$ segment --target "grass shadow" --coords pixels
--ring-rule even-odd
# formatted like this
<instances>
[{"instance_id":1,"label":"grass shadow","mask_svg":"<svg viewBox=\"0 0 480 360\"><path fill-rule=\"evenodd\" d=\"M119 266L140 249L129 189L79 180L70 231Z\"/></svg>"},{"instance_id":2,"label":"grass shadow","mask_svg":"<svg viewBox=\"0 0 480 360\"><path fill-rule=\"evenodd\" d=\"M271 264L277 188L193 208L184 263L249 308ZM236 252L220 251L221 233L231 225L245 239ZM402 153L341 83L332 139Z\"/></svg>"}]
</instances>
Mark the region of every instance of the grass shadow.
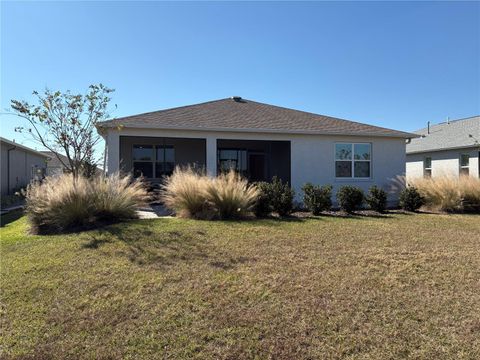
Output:
<instances>
[{"instance_id":1,"label":"grass shadow","mask_svg":"<svg viewBox=\"0 0 480 360\"><path fill-rule=\"evenodd\" d=\"M91 236L90 240L82 246L85 249L98 249L107 244L119 241L127 245L114 253L126 257L133 263L140 265L147 265L159 267L172 265L179 261L186 262L190 262L199 259L205 259L211 256L210 252L205 248L205 239L206 233L201 231L188 230L166 231L156 231L152 230L149 221L142 221L131 228L123 226L114 225L105 227L98 229L98 233Z\"/></svg>"},{"instance_id":2,"label":"grass shadow","mask_svg":"<svg viewBox=\"0 0 480 360\"><path fill-rule=\"evenodd\" d=\"M15 210L7 213L5 214L0 215L0 227L4 227L10 223L11 223L17 220L23 216L24 215L23 211L19 209L20 210Z\"/></svg>"}]
</instances>

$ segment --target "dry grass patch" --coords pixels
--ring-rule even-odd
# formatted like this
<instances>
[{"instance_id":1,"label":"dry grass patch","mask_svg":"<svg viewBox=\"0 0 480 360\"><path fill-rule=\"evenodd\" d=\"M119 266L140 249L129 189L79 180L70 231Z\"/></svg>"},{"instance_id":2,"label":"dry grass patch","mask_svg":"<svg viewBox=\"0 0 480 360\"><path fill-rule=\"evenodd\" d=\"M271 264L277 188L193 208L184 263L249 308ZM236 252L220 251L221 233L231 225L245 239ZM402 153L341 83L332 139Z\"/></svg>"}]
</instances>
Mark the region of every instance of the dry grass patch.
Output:
<instances>
[{"instance_id":1,"label":"dry grass patch","mask_svg":"<svg viewBox=\"0 0 480 360\"><path fill-rule=\"evenodd\" d=\"M331 358L393 359L404 358L433 359L477 359L480 353L480 218L476 215L412 215L390 214L382 218L342 218L328 217L308 219L209 222L179 219L146 220L114 225L101 230L62 236L25 236L25 218L20 219L1 229L2 272L2 358L28 358L88 359L92 358L145 359L157 358L244 359L258 358L293 359Z\"/></svg>"}]
</instances>

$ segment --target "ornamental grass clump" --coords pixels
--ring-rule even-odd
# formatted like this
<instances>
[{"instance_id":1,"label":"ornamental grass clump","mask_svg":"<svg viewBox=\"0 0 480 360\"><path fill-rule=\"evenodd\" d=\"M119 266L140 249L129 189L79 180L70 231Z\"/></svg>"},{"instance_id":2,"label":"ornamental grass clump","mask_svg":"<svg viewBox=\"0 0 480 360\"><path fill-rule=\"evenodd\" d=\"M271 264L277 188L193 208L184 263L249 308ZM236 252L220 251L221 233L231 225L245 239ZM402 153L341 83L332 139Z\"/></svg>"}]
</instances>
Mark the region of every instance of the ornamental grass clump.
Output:
<instances>
[{"instance_id":1,"label":"ornamental grass clump","mask_svg":"<svg viewBox=\"0 0 480 360\"><path fill-rule=\"evenodd\" d=\"M203 219L223 219L238 218L246 215L252 211L258 196L259 192L256 186L248 184L247 180L243 178L232 170L228 173L222 174L215 178L209 177L190 168L176 168L173 174L165 181L161 198L165 206L175 211L176 215L180 217Z\"/></svg>"},{"instance_id":2,"label":"ornamental grass clump","mask_svg":"<svg viewBox=\"0 0 480 360\"><path fill-rule=\"evenodd\" d=\"M211 180L203 174L196 171L189 167L185 168L177 167L171 176L166 179L163 188L161 199L166 207L174 211L178 217L205 219L211 218L214 216L211 204L207 201L206 190Z\"/></svg>"},{"instance_id":3,"label":"ornamental grass clump","mask_svg":"<svg viewBox=\"0 0 480 360\"><path fill-rule=\"evenodd\" d=\"M256 186L248 184L247 180L243 178L232 170L227 173L219 176L208 181L205 189L207 200L212 206L215 212L220 219L225 219L238 218L247 215L252 209L257 199L259 191Z\"/></svg>"},{"instance_id":4,"label":"ornamental grass clump","mask_svg":"<svg viewBox=\"0 0 480 360\"><path fill-rule=\"evenodd\" d=\"M26 213L31 227L31 231L35 233L56 233L95 227L105 223L115 222L136 217L136 209L145 203L148 196L143 184L138 180L133 181L130 176L122 177L117 174L107 177L100 177L90 180L81 176L74 179L70 174L57 177L50 177L40 184L32 184L27 187L26 194Z\"/></svg>"},{"instance_id":5,"label":"ornamental grass clump","mask_svg":"<svg viewBox=\"0 0 480 360\"><path fill-rule=\"evenodd\" d=\"M451 175L445 175L432 178L420 178L412 180L411 184L418 189L419 192L425 200L426 207L435 210L451 212L470 210L480 210L480 179L469 176L462 176L458 177Z\"/></svg>"}]
</instances>

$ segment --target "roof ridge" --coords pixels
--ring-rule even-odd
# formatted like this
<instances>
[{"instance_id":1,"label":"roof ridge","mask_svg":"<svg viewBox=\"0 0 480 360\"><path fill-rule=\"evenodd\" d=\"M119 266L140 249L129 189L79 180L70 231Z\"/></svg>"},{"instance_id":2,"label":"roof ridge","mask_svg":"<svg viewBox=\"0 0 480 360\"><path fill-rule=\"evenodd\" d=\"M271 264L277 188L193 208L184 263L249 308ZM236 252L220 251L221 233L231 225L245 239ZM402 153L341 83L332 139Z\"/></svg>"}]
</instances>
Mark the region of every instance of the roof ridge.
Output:
<instances>
[{"instance_id":1,"label":"roof ridge","mask_svg":"<svg viewBox=\"0 0 480 360\"><path fill-rule=\"evenodd\" d=\"M450 124L448 123L450 123L463 121L480 117L480 115L475 115L473 116L462 118L451 120L446 121L435 124L432 125Z\"/></svg>"}]
</instances>

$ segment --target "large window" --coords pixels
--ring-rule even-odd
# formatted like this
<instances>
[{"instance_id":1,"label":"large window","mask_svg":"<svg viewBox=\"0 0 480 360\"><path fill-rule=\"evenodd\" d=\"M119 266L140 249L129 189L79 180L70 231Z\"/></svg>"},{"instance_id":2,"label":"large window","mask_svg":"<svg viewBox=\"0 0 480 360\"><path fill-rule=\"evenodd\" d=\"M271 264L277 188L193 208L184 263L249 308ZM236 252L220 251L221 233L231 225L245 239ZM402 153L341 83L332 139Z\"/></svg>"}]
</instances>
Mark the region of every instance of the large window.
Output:
<instances>
[{"instance_id":1,"label":"large window","mask_svg":"<svg viewBox=\"0 0 480 360\"><path fill-rule=\"evenodd\" d=\"M470 158L469 154L461 154L460 157L460 167L459 171L460 175L463 175L468 176L469 174L469 168Z\"/></svg>"},{"instance_id":2,"label":"large window","mask_svg":"<svg viewBox=\"0 0 480 360\"><path fill-rule=\"evenodd\" d=\"M134 145L132 154L133 160L133 172L135 177L143 176L147 178L159 178L170 175L172 174L175 166L175 155L173 146L155 145Z\"/></svg>"},{"instance_id":3,"label":"large window","mask_svg":"<svg viewBox=\"0 0 480 360\"><path fill-rule=\"evenodd\" d=\"M424 160L423 165L424 163L424 177L426 178L430 178L432 175L432 161L431 157L425 157Z\"/></svg>"},{"instance_id":4,"label":"large window","mask_svg":"<svg viewBox=\"0 0 480 360\"><path fill-rule=\"evenodd\" d=\"M243 175L246 175L247 169L247 150L231 149L219 149L217 152L217 156L218 166L219 172L227 172L232 169Z\"/></svg>"},{"instance_id":5,"label":"large window","mask_svg":"<svg viewBox=\"0 0 480 360\"><path fill-rule=\"evenodd\" d=\"M335 146L335 176L338 178L371 178L371 143L337 143Z\"/></svg>"}]
</instances>

